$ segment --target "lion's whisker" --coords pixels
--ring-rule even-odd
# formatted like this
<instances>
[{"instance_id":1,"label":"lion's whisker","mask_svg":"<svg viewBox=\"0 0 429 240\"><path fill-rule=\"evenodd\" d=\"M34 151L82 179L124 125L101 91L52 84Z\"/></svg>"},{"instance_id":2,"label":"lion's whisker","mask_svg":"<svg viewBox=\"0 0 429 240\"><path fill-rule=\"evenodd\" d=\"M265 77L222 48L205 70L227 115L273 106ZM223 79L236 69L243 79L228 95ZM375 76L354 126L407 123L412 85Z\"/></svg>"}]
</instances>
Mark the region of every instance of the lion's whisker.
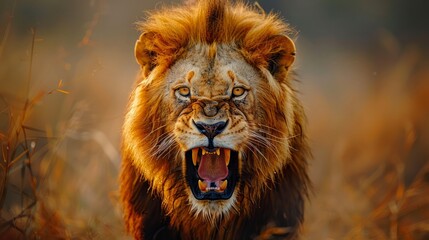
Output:
<instances>
[{"instance_id":1,"label":"lion's whisker","mask_svg":"<svg viewBox=\"0 0 429 240\"><path fill-rule=\"evenodd\" d=\"M298 136L296 135L281 137L277 136L267 131L266 131L259 129L258 132L265 134L275 139L282 140L288 140L292 138Z\"/></svg>"},{"instance_id":2,"label":"lion's whisker","mask_svg":"<svg viewBox=\"0 0 429 240\"><path fill-rule=\"evenodd\" d=\"M256 124L261 127L264 127L259 130L263 130L263 128L266 128L279 133L283 135L285 135L285 132L279 130L275 128L265 124L259 123Z\"/></svg>"},{"instance_id":3,"label":"lion's whisker","mask_svg":"<svg viewBox=\"0 0 429 240\"><path fill-rule=\"evenodd\" d=\"M150 130L152 131L148 133L143 139L144 140L145 140L154 133L163 128L167 126L167 124L163 124L165 125L162 125L156 128L157 129ZM167 133L169 132L165 132L163 134Z\"/></svg>"},{"instance_id":4,"label":"lion's whisker","mask_svg":"<svg viewBox=\"0 0 429 240\"><path fill-rule=\"evenodd\" d=\"M259 154L260 155L264 158L266 162L270 162L269 161L259 149L255 146L249 142L248 145L249 146L253 147L253 149L257 151ZM250 147L248 147L249 150L253 152L253 155L254 153L256 157L257 156L255 152L252 151Z\"/></svg>"},{"instance_id":5,"label":"lion's whisker","mask_svg":"<svg viewBox=\"0 0 429 240\"><path fill-rule=\"evenodd\" d=\"M261 135L254 132L251 132L251 140L264 146L269 149L277 156L279 151L279 149L265 137L261 136ZM284 142L279 142L282 143Z\"/></svg>"}]
</instances>

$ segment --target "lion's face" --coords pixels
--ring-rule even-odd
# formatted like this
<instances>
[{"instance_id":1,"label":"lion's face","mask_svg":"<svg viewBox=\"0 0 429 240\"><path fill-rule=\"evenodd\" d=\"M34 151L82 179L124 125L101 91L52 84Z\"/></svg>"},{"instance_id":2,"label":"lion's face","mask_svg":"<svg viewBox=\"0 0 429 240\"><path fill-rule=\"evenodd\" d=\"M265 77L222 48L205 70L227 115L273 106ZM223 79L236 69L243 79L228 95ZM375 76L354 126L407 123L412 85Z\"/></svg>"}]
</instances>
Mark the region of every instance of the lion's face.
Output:
<instances>
[{"instance_id":1,"label":"lion's face","mask_svg":"<svg viewBox=\"0 0 429 240\"><path fill-rule=\"evenodd\" d=\"M148 180L152 181L153 187L167 197L163 199L168 211L173 211L179 201L175 197L179 197L183 207L183 195L186 194L186 205L196 214L214 219L241 207L238 199L249 198L259 198L265 186L285 164L289 156L289 139L293 126L293 117L287 113L293 113L293 100L287 85L276 81L271 72L257 67L246 59L241 50L232 44L215 43L211 44L201 43L189 47L167 68L160 67L153 69L143 82L137 87L132 107L125 127L131 127L128 131L134 138L133 159ZM287 44L291 43L288 38L284 38Z\"/></svg>"},{"instance_id":2,"label":"lion's face","mask_svg":"<svg viewBox=\"0 0 429 240\"><path fill-rule=\"evenodd\" d=\"M260 81L260 74L241 57L239 53L227 45L219 45L215 50L213 46L199 45L193 48L180 60L176 62L166 76L167 87L169 92L169 102L174 110L169 118L174 121L174 134L175 140L180 147L181 155L183 159L183 170L190 201L194 204L197 211L209 212L214 209L218 212L227 212L234 203L235 199L234 195L238 188L242 155L249 143L248 140L254 129L255 92Z\"/></svg>"}]
</instances>

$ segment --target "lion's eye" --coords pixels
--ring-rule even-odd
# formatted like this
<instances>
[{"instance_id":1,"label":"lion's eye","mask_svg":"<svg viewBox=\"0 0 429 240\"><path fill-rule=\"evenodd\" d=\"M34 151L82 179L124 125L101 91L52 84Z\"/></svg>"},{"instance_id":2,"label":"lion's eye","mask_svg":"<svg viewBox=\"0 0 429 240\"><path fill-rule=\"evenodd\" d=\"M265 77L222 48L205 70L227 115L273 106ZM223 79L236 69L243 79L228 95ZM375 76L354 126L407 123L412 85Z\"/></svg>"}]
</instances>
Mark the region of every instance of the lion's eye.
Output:
<instances>
[{"instance_id":1,"label":"lion's eye","mask_svg":"<svg viewBox=\"0 0 429 240\"><path fill-rule=\"evenodd\" d=\"M190 93L190 89L187 87L181 87L176 90L180 95L185 97L189 97Z\"/></svg>"},{"instance_id":2,"label":"lion's eye","mask_svg":"<svg viewBox=\"0 0 429 240\"><path fill-rule=\"evenodd\" d=\"M244 94L246 90L242 87L235 87L232 92L234 97L236 97L240 96Z\"/></svg>"}]
</instances>

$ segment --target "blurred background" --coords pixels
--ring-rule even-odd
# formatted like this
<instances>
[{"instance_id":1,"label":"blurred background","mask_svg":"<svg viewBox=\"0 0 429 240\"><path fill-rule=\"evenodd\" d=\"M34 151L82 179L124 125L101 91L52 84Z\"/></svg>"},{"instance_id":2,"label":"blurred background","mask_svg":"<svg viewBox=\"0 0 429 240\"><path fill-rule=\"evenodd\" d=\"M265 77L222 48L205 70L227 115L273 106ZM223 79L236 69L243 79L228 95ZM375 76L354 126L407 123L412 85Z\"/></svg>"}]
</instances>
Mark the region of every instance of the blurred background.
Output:
<instances>
[{"instance_id":1,"label":"blurred background","mask_svg":"<svg viewBox=\"0 0 429 240\"><path fill-rule=\"evenodd\" d=\"M117 206L120 134L126 103L139 67L134 59L133 50L138 34L134 22L144 19L145 11L180 2L163 0L146 1L82 0L69 1L51 0L1 0L0 5L0 138L1 142L0 197L0 239L125 239L120 210ZM290 0L276 1L258 1L265 10L278 13L299 32L296 69L299 80L296 85L308 116L308 129L313 155L310 165L310 173L315 188L307 208L303 239L429 239L429 46L429 13L429 2L421 0L405 1L394 0L360 1L319 0L309 1Z\"/></svg>"}]
</instances>

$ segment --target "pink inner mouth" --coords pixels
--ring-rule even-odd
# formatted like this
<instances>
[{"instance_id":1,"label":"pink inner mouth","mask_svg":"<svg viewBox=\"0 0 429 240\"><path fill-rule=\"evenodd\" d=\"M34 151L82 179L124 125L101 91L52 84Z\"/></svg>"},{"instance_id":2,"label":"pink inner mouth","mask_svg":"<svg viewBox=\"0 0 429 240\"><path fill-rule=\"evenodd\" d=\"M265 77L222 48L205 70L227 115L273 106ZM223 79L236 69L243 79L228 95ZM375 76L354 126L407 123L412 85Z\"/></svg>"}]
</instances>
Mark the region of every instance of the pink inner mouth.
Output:
<instances>
[{"instance_id":1,"label":"pink inner mouth","mask_svg":"<svg viewBox=\"0 0 429 240\"><path fill-rule=\"evenodd\" d=\"M210 152L201 147L196 148L192 149L192 161L194 166L198 167L198 178L199 176L198 185L199 189L203 192L211 191L222 192L227 188L228 184L227 178L229 173L228 166L230 161L231 153L230 149L221 148L217 148Z\"/></svg>"},{"instance_id":2,"label":"pink inner mouth","mask_svg":"<svg viewBox=\"0 0 429 240\"><path fill-rule=\"evenodd\" d=\"M201 159L200 164L198 170L198 174L200 178L208 182L217 182L224 179L228 176L228 169L225 160L225 156L222 150L220 154L221 155L213 154L208 154L201 156Z\"/></svg>"}]
</instances>

